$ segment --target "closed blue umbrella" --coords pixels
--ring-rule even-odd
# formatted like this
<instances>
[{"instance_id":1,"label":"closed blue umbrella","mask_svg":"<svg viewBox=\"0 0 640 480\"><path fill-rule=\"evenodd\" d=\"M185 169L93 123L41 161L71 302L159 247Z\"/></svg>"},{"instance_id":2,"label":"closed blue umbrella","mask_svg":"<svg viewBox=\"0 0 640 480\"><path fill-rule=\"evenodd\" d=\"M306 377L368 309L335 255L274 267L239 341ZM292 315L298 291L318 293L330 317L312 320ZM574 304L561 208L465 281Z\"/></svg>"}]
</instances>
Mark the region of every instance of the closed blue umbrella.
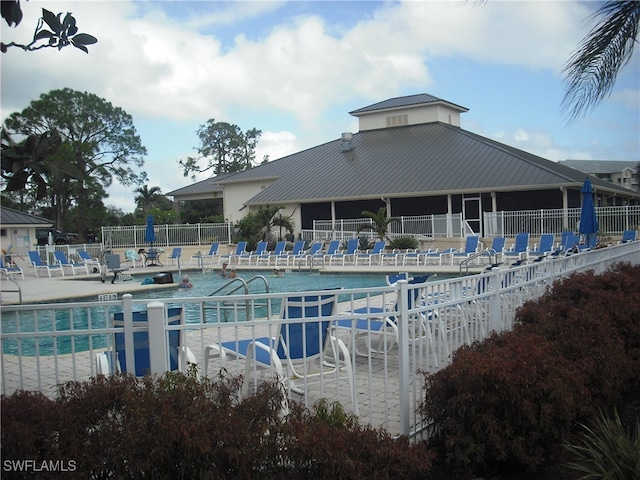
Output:
<instances>
[{"instance_id":1,"label":"closed blue umbrella","mask_svg":"<svg viewBox=\"0 0 640 480\"><path fill-rule=\"evenodd\" d=\"M147 223L145 233L145 241L151 244L155 243L155 237L154 222L153 217L152 215L148 215L147 219Z\"/></svg>"},{"instance_id":2,"label":"closed blue umbrella","mask_svg":"<svg viewBox=\"0 0 640 480\"><path fill-rule=\"evenodd\" d=\"M585 181L581 190L582 196L582 202L579 232L580 234L584 235L584 241L585 245L590 246L591 244L591 237L595 238L595 235L599 229L593 198L593 190L590 181L588 177Z\"/></svg>"}]
</instances>

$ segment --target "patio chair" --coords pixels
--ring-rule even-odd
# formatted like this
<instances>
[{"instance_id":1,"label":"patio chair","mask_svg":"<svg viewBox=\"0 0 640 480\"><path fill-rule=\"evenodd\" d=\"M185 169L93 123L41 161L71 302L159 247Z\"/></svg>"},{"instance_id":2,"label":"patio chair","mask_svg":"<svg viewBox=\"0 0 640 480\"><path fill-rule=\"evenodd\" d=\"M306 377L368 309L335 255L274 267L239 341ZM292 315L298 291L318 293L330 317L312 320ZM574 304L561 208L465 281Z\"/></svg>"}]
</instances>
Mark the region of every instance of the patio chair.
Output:
<instances>
[{"instance_id":1,"label":"patio chair","mask_svg":"<svg viewBox=\"0 0 640 480\"><path fill-rule=\"evenodd\" d=\"M323 242L313 242L309 249L296 256L293 260L293 265L297 263L300 267L303 263L306 265L313 261L313 259L317 257L321 257L320 253L323 246Z\"/></svg>"},{"instance_id":2,"label":"patio chair","mask_svg":"<svg viewBox=\"0 0 640 480\"><path fill-rule=\"evenodd\" d=\"M32 265L34 268L36 277L39 277L39 271L46 271L49 278L51 279L52 273L59 273L64 277L64 271L59 264L51 265L43 262L38 251L28 251L28 255Z\"/></svg>"},{"instance_id":3,"label":"patio chair","mask_svg":"<svg viewBox=\"0 0 640 480\"><path fill-rule=\"evenodd\" d=\"M319 379L324 382L334 376L339 382L341 373L345 372L349 385L349 391L354 410L357 414L357 404L355 396L353 371L349 352L343 342L332 334L331 328L332 320L322 318L335 316L337 299L334 293L317 295L293 296L283 298L280 317L284 320L300 319L300 322L281 322L277 338L265 337L233 340L206 346L204 351L205 375L207 375L208 361L219 356L221 368L226 368L228 355L245 360L243 392L247 394L252 374L259 368L267 369L279 379L285 387L298 394L304 394L304 389L310 380ZM294 382L302 379L303 388L298 387ZM329 348L332 356L327 358L325 354Z\"/></svg>"},{"instance_id":4,"label":"patio chair","mask_svg":"<svg viewBox=\"0 0 640 480\"><path fill-rule=\"evenodd\" d=\"M636 230L625 230L622 235L620 243L626 243L636 241Z\"/></svg>"},{"instance_id":5,"label":"patio chair","mask_svg":"<svg viewBox=\"0 0 640 480\"><path fill-rule=\"evenodd\" d=\"M359 261L365 262L369 265L372 265L374 260L375 260L377 264L381 264L383 252L386 246L386 241L382 240L380 241L376 241L373 248L368 252L359 253L355 255L354 262L357 267Z\"/></svg>"},{"instance_id":6,"label":"patio chair","mask_svg":"<svg viewBox=\"0 0 640 480\"><path fill-rule=\"evenodd\" d=\"M500 264L503 259L504 251L505 251L506 239L505 237L493 237L491 246L485 249L486 256L490 258L493 257L496 266Z\"/></svg>"},{"instance_id":7,"label":"patio chair","mask_svg":"<svg viewBox=\"0 0 640 480\"><path fill-rule=\"evenodd\" d=\"M507 259L523 260L527 258L529 250L529 239L530 235L527 231L516 234L513 246L510 250L506 250L504 254L504 258Z\"/></svg>"},{"instance_id":8,"label":"patio chair","mask_svg":"<svg viewBox=\"0 0 640 480\"><path fill-rule=\"evenodd\" d=\"M105 375L120 372L129 372L125 344L125 336L124 331L120 333L115 333L113 339L113 350L107 350L96 355L96 362L97 374ZM195 357L184 341L184 332L177 330L171 330L167 332L168 342L168 359L169 371L176 371L187 372L189 364L197 364ZM150 372L150 360L148 331L133 332L134 342L135 376L144 376ZM182 307L170 307L167 311L167 325L180 325L185 323L184 312ZM148 326L147 311L133 312L133 320L135 328ZM122 311L113 314L113 328L124 328L124 315Z\"/></svg>"},{"instance_id":9,"label":"patio chair","mask_svg":"<svg viewBox=\"0 0 640 480\"><path fill-rule=\"evenodd\" d=\"M390 308L369 306L355 309L344 314L364 315L364 318L354 318L336 321L336 328L340 329L353 330L355 334L354 338L356 342L360 338L364 338L367 348L366 352L359 351L357 344L353 348L358 356L368 356L389 352L398 341L398 327L397 322L398 302L396 301ZM432 310L427 318L421 314L410 314L412 322L409 328L411 341L426 339L429 343L431 348L435 348L433 337L430 326L428 322L437 318L437 311ZM407 300L409 309L415 308L422 302L423 290L422 285L427 282L430 275L413 277L409 279L410 286ZM378 337L377 346L373 347L373 337ZM440 332L444 331L441 325Z\"/></svg>"},{"instance_id":10,"label":"patio chair","mask_svg":"<svg viewBox=\"0 0 640 480\"><path fill-rule=\"evenodd\" d=\"M348 259L351 259L352 263L355 256L358 248L359 240L358 238L353 238L348 240L346 249L342 252L338 252L332 255L328 255L329 261L329 265L333 265L334 261L338 262L339 261L343 266L346 265Z\"/></svg>"},{"instance_id":11,"label":"patio chair","mask_svg":"<svg viewBox=\"0 0 640 480\"><path fill-rule=\"evenodd\" d=\"M223 255L220 256L220 264L227 263L231 264L234 259L237 263L239 257L244 255L248 255L250 254L246 251L247 241L240 241L237 245L235 252L233 254Z\"/></svg>"},{"instance_id":12,"label":"patio chair","mask_svg":"<svg viewBox=\"0 0 640 480\"><path fill-rule=\"evenodd\" d=\"M84 263L91 270L95 269L101 273L102 271L102 267L98 258L92 258L89 253L85 250L77 250L77 253L80 258L80 263Z\"/></svg>"},{"instance_id":13,"label":"patio chair","mask_svg":"<svg viewBox=\"0 0 640 480\"><path fill-rule=\"evenodd\" d=\"M453 252L450 256L450 262L452 266L454 262L454 259L459 259L461 263L463 260L469 258L472 254L477 253L479 246L479 236L467 236L464 249L459 251Z\"/></svg>"},{"instance_id":14,"label":"patio chair","mask_svg":"<svg viewBox=\"0 0 640 480\"><path fill-rule=\"evenodd\" d=\"M542 258L547 256L552 253L554 249L555 239L555 234L541 234L539 244L535 245L533 250L529 252L529 256L534 256Z\"/></svg>"},{"instance_id":15,"label":"patio chair","mask_svg":"<svg viewBox=\"0 0 640 480\"><path fill-rule=\"evenodd\" d=\"M54 251L54 257L57 263L61 266L63 270L67 269L68 270L70 269L73 276L75 276L77 270L81 270L88 274L89 270L87 265L83 263L73 263L69 261L66 255L63 251Z\"/></svg>"},{"instance_id":16,"label":"patio chair","mask_svg":"<svg viewBox=\"0 0 640 480\"><path fill-rule=\"evenodd\" d=\"M431 263L431 259L437 259L440 266L444 258L451 255L458 250L454 248L449 248L444 250L440 251L436 249L436 251L424 255L424 264Z\"/></svg>"},{"instance_id":17,"label":"patio chair","mask_svg":"<svg viewBox=\"0 0 640 480\"><path fill-rule=\"evenodd\" d=\"M141 267L145 266L145 258L134 250L132 249L126 249L124 253L125 262L131 262L131 266L135 269L137 265Z\"/></svg>"},{"instance_id":18,"label":"patio chair","mask_svg":"<svg viewBox=\"0 0 640 480\"><path fill-rule=\"evenodd\" d=\"M426 264L425 256L429 254L436 253L438 249L432 249L430 248L426 250L416 251L408 251L402 254L397 255L396 264L402 259L402 264L403 266L412 264L419 265L422 260Z\"/></svg>"},{"instance_id":19,"label":"patio chair","mask_svg":"<svg viewBox=\"0 0 640 480\"><path fill-rule=\"evenodd\" d=\"M211 264L213 264L219 248L219 242L215 242L211 244L211 245L209 250L207 254L195 254L191 256L190 263L191 265L195 264L200 266L200 265L204 266L206 264L206 260L209 259Z\"/></svg>"},{"instance_id":20,"label":"patio chair","mask_svg":"<svg viewBox=\"0 0 640 480\"><path fill-rule=\"evenodd\" d=\"M22 268L16 264L9 265L4 263L3 256L0 255L0 270L8 277L19 275L24 281L24 274Z\"/></svg>"},{"instance_id":21,"label":"patio chair","mask_svg":"<svg viewBox=\"0 0 640 480\"><path fill-rule=\"evenodd\" d=\"M322 256L323 266L325 262L338 252L340 245L340 240L331 240L328 246L326 251Z\"/></svg>"},{"instance_id":22,"label":"patio chair","mask_svg":"<svg viewBox=\"0 0 640 480\"><path fill-rule=\"evenodd\" d=\"M562 234L564 238L561 245L548 256L555 257L571 255L575 251L576 247L580 242L580 236L569 231L567 235Z\"/></svg>"},{"instance_id":23,"label":"patio chair","mask_svg":"<svg viewBox=\"0 0 640 480\"><path fill-rule=\"evenodd\" d=\"M272 260L275 266L279 255L285 255L286 241L277 241L273 251L267 253L258 258L258 264L262 264L271 265Z\"/></svg>"},{"instance_id":24,"label":"patio chair","mask_svg":"<svg viewBox=\"0 0 640 480\"><path fill-rule=\"evenodd\" d=\"M258 257L265 255L266 249L269 243L265 241L260 241L256 246L255 250L243 255L238 256L237 260L237 264L241 265L243 261L246 261L247 265L251 264L252 260L255 260L257 266L258 261Z\"/></svg>"},{"instance_id":25,"label":"patio chair","mask_svg":"<svg viewBox=\"0 0 640 480\"><path fill-rule=\"evenodd\" d=\"M178 265L180 261L182 253L182 247L174 247L171 254L167 257L172 265Z\"/></svg>"}]
</instances>

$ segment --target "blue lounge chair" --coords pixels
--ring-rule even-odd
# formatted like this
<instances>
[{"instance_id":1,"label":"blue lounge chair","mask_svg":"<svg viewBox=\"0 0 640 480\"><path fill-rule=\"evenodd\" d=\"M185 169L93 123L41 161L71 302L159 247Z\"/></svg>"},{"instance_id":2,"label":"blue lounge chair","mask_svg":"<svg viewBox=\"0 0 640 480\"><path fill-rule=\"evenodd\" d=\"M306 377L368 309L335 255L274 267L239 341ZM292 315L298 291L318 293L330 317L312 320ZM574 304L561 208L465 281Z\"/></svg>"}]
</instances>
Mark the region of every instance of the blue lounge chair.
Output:
<instances>
[{"instance_id":1,"label":"blue lounge chair","mask_svg":"<svg viewBox=\"0 0 640 480\"><path fill-rule=\"evenodd\" d=\"M562 244L553 252L549 255L552 257L566 256L572 254L577 249L577 245L579 245L580 239L579 235L569 232L565 236L563 232L564 239Z\"/></svg>"},{"instance_id":2,"label":"blue lounge chair","mask_svg":"<svg viewBox=\"0 0 640 480\"><path fill-rule=\"evenodd\" d=\"M529 256L545 257L552 253L554 249L555 239L555 234L542 234L540 237L540 241L538 245L535 246L533 250L529 252Z\"/></svg>"},{"instance_id":3,"label":"blue lounge chair","mask_svg":"<svg viewBox=\"0 0 640 480\"><path fill-rule=\"evenodd\" d=\"M291 261L293 265L293 259L297 256L301 255L304 249L305 242L304 240L300 240L295 242L291 251L285 254L279 255L275 258L275 266L279 265L282 260L287 267Z\"/></svg>"},{"instance_id":4,"label":"blue lounge chair","mask_svg":"<svg viewBox=\"0 0 640 480\"><path fill-rule=\"evenodd\" d=\"M624 230L621 239L621 243L626 243L636 241L636 230Z\"/></svg>"},{"instance_id":5,"label":"blue lounge chair","mask_svg":"<svg viewBox=\"0 0 640 480\"><path fill-rule=\"evenodd\" d=\"M101 273L102 271L102 267L99 262L98 258L92 258L89 253L85 250L78 250L77 253L80 258L80 263L84 263L90 271L94 269Z\"/></svg>"},{"instance_id":6,"label":"blue lounge chair","mask_svg":"<svg viewBox=\"0 0 640 480\"><path fill-rule=\"evenodd\" d=\"M353 407L357 414L352 365L350 355L344 343L331 332L331 321L322 318L334 316L337 300L334 294L294 296L283 298L280 318L288 320L300 318L301 322L281 323L277 338L262 337L258 338L240 339L205 346L205 375L207 374L208 360L219 356L222 368L226 367L228 354L245 360L243 391L247 394L252 374L259 368L267 368L289 389L297 393L305 393L293 381L302 380L304 385L315 378L321 378L325 381L332 376L338 377L341 372L346 373ZM329 359L324 357L328 346L333 354Z\"/></svg>"},{"instance_id":7,"label":"blue lounge chair","mask_svg":"<svg viewBox=\"0 0 640 480\"><path fill-rule=\"evenodd\" d=\"M333 262L339 262L344 266L349 258L352 262L355 257L359 242L358 238L353 238L348 240L346 249L344 251L333 254L328 256L329 260L329 265L333 265Z\"/></svg>"},{"instance_id":8,"label":"blue lounge chair","mask_svg":"<svg viewBox=\"0 0 640 480\"><path fill-rule=\"evenodd\" d=\"M174 247L171 254L167 257L169 259L170 263L174 265L178 265L180 262L181 257L182 253L182 247Z\"/></svg>"},{"instance_id":9,"label":"blue lounge chair","mask_svg":"<svg viewBox=\"0 0 640 480\"><path fill-rule=\"evenodd\" d=\"M323 255L322 260L323 258L323 265L328 260L334 255L338 253L338 250L340 246L340 240L331 240L328 246L326 251Z\"/></svg>"},{"instance_id":10,"label":"blue lounge chair","mask_svg":"<svg viewBox=\"0 0 640 480\"><path fill-rule=\"evenodd\" d=\"M313 261L313 259L317 257L321 257L320 253L323 246L323 242L314 242L309 249L305 251L294 259L294 265L297 263L300 267L303 263L306 265Z\"/></svg>"},{"instance_id":11,"label":"blue lounge chair","mask_svg":"<svg viewBox=\"0 0 640 480\"><path fill-rule=\"evenodd\" d=\"M256 246L255 250L252 251L245 255L240 255L237 259L240 266L244 261L249 266L253 260L257 266L258 258L266 254L266 249L268 245L268 241L259 241Z\"/></svg>"},{"instance_id":12,"label":"blue lounge chair","mask_svg":"<svg viewBox=\"0 0 640 480\"><path fill-rule=\"evenodd\" d=\"M485 250L487 256L494 259L496 265L500 263L503 259L504 251L505 251L506 239L505 237L494 237L492 240L492 245Z\"/></svg>"},{"instance_id":13,"label":"blue lounge chair","mask_svg":"<svg viewBox=\"0 0 640 480\"><path fill-rule=\"evenodd\" d=\"M33 266L35 271L35 276L39 278L39 271L46 271L49 278L51 278L51 273L59 273L64 277L64 271L59 264L49 265L43 262L38 252L36 251L28 251L28 255Z\"/></svg>"},{"instance_id":14,"label":"blue lounge chair","mask_svg":"<svg viewBox=\"0 0 640 480\"><path fill-rule=\"evenodd\" d=\"M233 254L225 255L220 255L220 264L231 263L235 260L237 261L238 257L245 255L250 255L246 250L247 242L245 241L240 241L237 245L235 252Z\"/></svg>"},{"instance_id":15,"label":"blue lounge chair","mask_svg":"<svg viewBox=\"0 0 640 480\"><path fill-rule=\"evenodd\" d=\"M450 255L450 259L452 266L455 258L461 261L467 258L478 251L479 245L479 236L467 236L464 249L454 252Z\"/></svg>"},{"instance_id":16,"label":"blue lounge chair","mask_svg":"<svg viewBox=\"0 0 640 480\"><path fill-rule=\"evenodd\" d=\"M392 308L369 306L355 309L351 312L345 312L350 315L364 315L364 318L353 318L336 321L336 329L354 330L355 339L364 338L368 350L364 352L359 350L356 343L355 351L358 356L366 356L389 352L398 341L398 330L397 321L398 303L396 302ZM434 348L433 338L430 327L425 323L437 317L437 312L432 311L429 319L425 319L421 315L415 314L410 317L414 321L410 327L410 335L411 341L427 338L432 348ZM423 285L431 275L414 276L408 281L411 286L408 292L408 308L413 309L422 301L423 291ZM372 345L374 337L378 337L377 347Z\"/></svg>"},{"instance_id":17,"label":"blue lounge chair","mask_svg":"<svg viewBox=\"0 0 640 480\"><path fill-rule=\"evenodd\" d=\"M376 241L373 247L370 252L359 253L355 255L355 265L357 265L360 261L369 265L372 265L374 261L378 264L381 264L382 255L384 250L386 246L386 241L382 240L380 241Z\"/></svg>"},{"instance_id":18,"label":"blue lounge chair","mask_svg":"<svg viewBox=\"0 0 640 480\"><path fill-rule=\"evenodd\" d=\"M529 240L530 234L527 232L523 232L517 234L515 238L514 244L510 250L505 251L504 256L505 259L509 259L522 260L526 259L529 251Z\"/></svg>"},{"instance_id":19,"label":"blue lounge chair","mask_svg":"<svg viewBox=\"0 0 640 480\"><path fill-rule=\"evenodd\" d=\"M442 265L443 258L451 255L458 250L454 248L449 248L439 252L436 248L436 251L428 253L423 256L424 260L424 264L430 263L432 259L437 259L439 265Z\"/></svg>"},{"instance_id":20,"label":"blue lounge chair","mask_svg":"<svg viewBox=\"0 0 640 480\"><path fill-rule=\"evenodd\" d=\"M0 254L0 270L8 277L18 275L24 280L24 274L22 268L15 264L11 265L5 264L3 259Z\"/></svg>"},{"instance_id":21,"label":"blue lounge chair","mask_svg":"<svg viewBox=\"0 0 640 480\"><path fill-rule=\"evenodd\" d=\"M77 270L81 270L88 274L89 270L87 265L83 263L74 263L70 262L63 251L54 251L54 257L63 270L67 269L68 270L70 269L73 276L75 276Z\"/></svg>"},{"instance_id":22,"label":"blue lounge chair","mask_svg":"<svg viewBox=\"0 0 640 480\"><path fill-rule=\"evenodd\" d=\"M267 265L271 265L272 261L274 266L277 265L277 259L281 256L286 256L285 250L287 242L285 241L278 241L275 246L273 251L259 259L259 263L266 262Z\"/></svg>"},{"instance_id":23,"label":"blue lounge chair","mask_svg":"<svg viewBox=\"0 0 640 480\"><path fill-rule=\"evenodd\" d=\"M120 372L132 373L132 368L127 361L125 342L125 331L114 333L114 349L99 353L96 357L97 373L105 375ZM195 355L185 345L181 345L181 332L177 330L171 330L167 332L169 351L168 371L187 371L189 363L196 363ZM149 336L147 331L133 332L135 367L135 376L144 376L150 372ZM184 315L182 307L170 307L167 311L167 325L179 325L184 323ZM148 320L147 311L137 311L133 313L134 328L148 326ZM124 312L118 312L113 315L113 327L124 329Z\"/></svg>"},{"instance_id":24,"label":"blue lounge chair","mask_svg":"<svg viewBox=\"0 0 640 480\"><path fill-rule=\"evenodd\" d=\"M216 258L219 247L219 242L215 242L211 244L211 245L209 250L207 254L202 255L196 254L191 256L190 264L203 265L207 264L207 260L210 260L210 264L214 264L214 259Z\"/></svg>"}]
</instances>

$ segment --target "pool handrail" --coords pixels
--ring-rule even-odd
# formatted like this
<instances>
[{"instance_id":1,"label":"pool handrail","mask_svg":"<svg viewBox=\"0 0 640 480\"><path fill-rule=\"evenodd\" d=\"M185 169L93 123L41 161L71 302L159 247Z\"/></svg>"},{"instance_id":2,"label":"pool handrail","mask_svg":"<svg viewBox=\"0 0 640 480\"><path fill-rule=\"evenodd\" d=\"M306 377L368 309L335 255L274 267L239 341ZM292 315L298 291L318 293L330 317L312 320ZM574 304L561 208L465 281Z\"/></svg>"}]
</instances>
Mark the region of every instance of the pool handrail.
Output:
<instances>
[{"instance_id":1,"label":"pool handrail","mask_svg":"<svg viewBox=\"0 0 640 480\"><path fill-rule=\"evenodd\" d=\"M226 295L230 296L242 288L244 288L245 295L249 295L249 284L255 281L260 280L264 281L265 287L265 293L269 293L269 285L267 279L262 275L255 275L246 281L239 277L234 278L229 281L212 292L207 296L215 296L215 295L231 285L238 282L241 284L234 289L229 291ZM251 302L248 298L245 303L246 303L246 311L247 319L249 319L251 310Z\"/></svg>"}]
</instances>

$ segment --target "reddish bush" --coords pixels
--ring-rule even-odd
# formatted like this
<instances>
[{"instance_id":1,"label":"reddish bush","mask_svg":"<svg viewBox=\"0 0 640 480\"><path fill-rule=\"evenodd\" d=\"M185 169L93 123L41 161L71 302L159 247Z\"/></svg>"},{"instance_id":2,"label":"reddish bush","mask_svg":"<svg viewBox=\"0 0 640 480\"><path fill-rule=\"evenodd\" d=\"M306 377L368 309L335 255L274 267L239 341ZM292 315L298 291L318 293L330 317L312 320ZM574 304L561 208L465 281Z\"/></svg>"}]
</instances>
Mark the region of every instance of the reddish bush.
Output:
<instances>
[{"instance_id":1,"label":"reddish bush","mask_svg":"<svg viewBox=\"0 0 640 480\"><path fill-rule=\"evenodd\" d=\"M572 276L558 283L543 297L522 307L516 317L520 323L513 331L491 337L482 343L461 349L450 366L434 375L426 375L426 397L419 410L426 418L432 419L439 434L442 448L450 462L466 464L478 469L512 466L519 468L536 469L549 460L557 445L572 429L576 420L595 415L599 408L614 406L640 377L640 267L621 265L601 275L595 275L591 272Z\"/></svg>"},{"instance_id":2,"label":"reddish bush","mask_svg":"<svg viewBox=\"0 0 640 480\"><path fill-rule=\"evenodd\" d=\"M38 394L19 392L2 399L2 459L32 459L38 462L61 459L74 461L74 471L64 473L66 478L156 478L177 479L328 478L379 479L400 476L404 478L422 478L431 466L425 445L409 445L403 440L395 440L382 431L360 426L354 419L335 417L330 421L294 404L288 417L282 415L282 393L277 384L263 384L257 394L239 400L239 379L222 377L215 382L206 379L200 382L193 377L180 374L168 374L163 377L137 379L131 376L98 377L83 383L72 382L61 387L59 396L55 401ZM39 472L38 478L59 478L60 472ZM17 472L3 472L3 478L21 478Z\"/></svg>"}]
</instances>

